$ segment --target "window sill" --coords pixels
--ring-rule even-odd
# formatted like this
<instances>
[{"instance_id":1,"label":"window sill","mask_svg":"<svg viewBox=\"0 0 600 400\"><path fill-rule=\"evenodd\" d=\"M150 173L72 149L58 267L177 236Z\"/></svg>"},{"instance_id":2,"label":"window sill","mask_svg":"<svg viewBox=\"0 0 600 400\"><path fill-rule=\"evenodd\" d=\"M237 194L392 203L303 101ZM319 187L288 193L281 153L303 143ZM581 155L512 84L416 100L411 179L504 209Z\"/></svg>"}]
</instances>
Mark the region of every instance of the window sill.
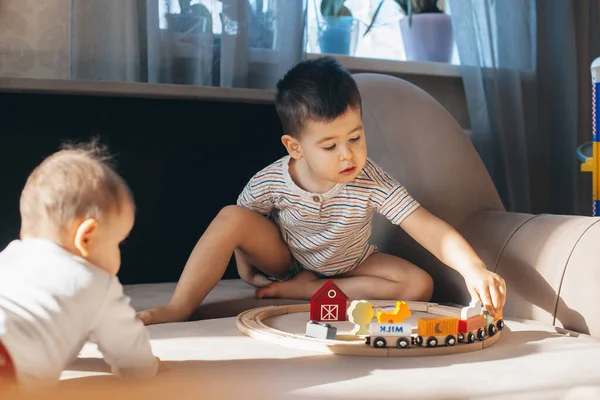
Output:
<instances>
[{"instance_id":1,"label":"window sill","mask_svg":"<svg viewBox=\"0 0 600 400\"><path fill-rule=\"evenodd\" d=\"M368 72L395 75L416 75L446 77L452 77L456 78L461 77L460 66L455 64L432 62L421 62L371 58L332 54L306 53L306 59L315 59L327 55L335 58L347 69L352 72ZM276 51L257 48L250 49L250 61L257 64L264 63L276 63L278 55Z\"/></svg>"},{"instance_id":2,"label":"window sill","mask_svg":"<svg viewBox=\"0 0 600 400\"><path fill-rule=\"evenodd\" d=\"M66 94L107 96L130 97L157 98L190 99L214 101L254 103L273 103L275 90L218 87L208 86L197 86L173 84L162 84L131 82L117 82L51 79L21 78L0 78L0 92L23 93Z\"/></svg>"},{"instance_id":3,"label":"window sill","mask_svg":"<svg viewBox=\"0 0 600 400\"><path fill-rule=\"evenodd\" d=\"M0 77L0 92L23 93L70 94L110 96L192 99L214 101L226 101L250 103L273 103L275 91L268 89L256 89L201 86L193 86L173 84L154 84L134 82L120 82L92 81L57 79L14 78ZM366 72L396 75L414 75L455 78L460 77L459 66L450 64L422 62L413 62L332 55L337 59L349 70L354 73ZM268 51L256 49L251 54L251 62L269 62L263 53ZM316 58L323 55L308 53L307 58Z\"/></svg>"},{"instance_id":4,"label":"window sill","mask_svg":"<svg viewBox=\"0 0 600 400\"><path fill-rule=\"evenodd\" d=\"M459 78L461 74L459 65L445 63L405 61L384 59L379 59L347 56L343 55L329 55L335 58L347 69L354 73L363 72L368 72L395 75L418 75L444 77L454 77ZM307 58L312 59L323 56L323 54L308 53Z\"/></svg>"}]
</instances>

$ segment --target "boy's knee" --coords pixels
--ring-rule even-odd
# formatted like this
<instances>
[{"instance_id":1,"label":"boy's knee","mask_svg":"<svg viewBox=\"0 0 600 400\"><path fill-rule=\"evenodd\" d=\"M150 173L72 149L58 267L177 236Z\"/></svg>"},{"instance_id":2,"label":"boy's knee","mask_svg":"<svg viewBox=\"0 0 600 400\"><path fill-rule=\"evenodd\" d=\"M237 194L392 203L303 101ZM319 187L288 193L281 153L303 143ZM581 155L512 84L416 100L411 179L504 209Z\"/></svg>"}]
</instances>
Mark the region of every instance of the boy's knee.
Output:
<instances>
[{"instance_id":1,"label":"boy's knee","mask_svg":"<svg viewBox=\"0 0 600 400\"><path fill-rule=\"evenodd\" d=\"M243 207L235 205L230 205L222 208L216 216L215 221L221 225L230 228L230 230L237 231L242 227L246 225L246 222L253 212L253 211Z\"/></svg>"},{"instance_id":2,"label":"boy's knee","mask_svg":"<svg viewBox=\"0 0 600 400\"><path fill-rule=\"evenodd\" d=\"M218 219L225 220L229 220L234 221L238 219L243 214L246 209L242 207L235 205L229 205L224 207L219 211L219 212L217 216Z\"/></svg>"},{"instance_id":3,"label":"boy's knee","mask_svg":"<svg viewBox=\"0 0 600 400\"><path fill-rule=\"evenodd\" d=\"M419 273L413 275L405 288L405 297L413 301L423 301L425 302L430 301L433 296L434 286L433 279L430 274L420 269Z\"/></svg>"},{"instance_id":4,"label":"boy's knee","mask_svg":"<svg viewBox=\"0 0 600 400\"><path fill-rule=\"evenodd\" d=\"M418 297L418 301L430 301L433 296L434 287L434 283L433 279L430 274L425 271L422 271L417 280L418 283L415 286L416 291L415 295Z\"/></svg>"}]
</instances>

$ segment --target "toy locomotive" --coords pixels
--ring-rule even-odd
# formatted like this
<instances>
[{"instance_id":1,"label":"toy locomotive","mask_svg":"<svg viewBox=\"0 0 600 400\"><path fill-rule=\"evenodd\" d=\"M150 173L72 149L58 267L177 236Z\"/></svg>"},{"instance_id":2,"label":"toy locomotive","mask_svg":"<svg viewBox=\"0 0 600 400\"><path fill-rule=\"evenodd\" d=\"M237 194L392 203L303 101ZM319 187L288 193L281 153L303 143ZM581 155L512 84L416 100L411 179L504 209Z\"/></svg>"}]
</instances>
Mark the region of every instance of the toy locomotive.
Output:
<instances>
[{"instance_id":1,"label":"toy locomotive","mask_svg":"<svg viewBox=\"0 0 600 400\"><path fill-rule=\"evenodd\" d=\"M381 322L379 317L377 323L371 323L369 327L369 334L365 339L367 344L377 348L391 347L408 348L412 346L435 347L439 345L453 346L460 342L465 343L473 343L476 339L482 341L487 335L492 336L505 327L501 312L493 317L480 305L473 303L468 307L464 308L480 309L479 313L472 312L471 316L465 318L448 316L423 317L418 319L415 333L412 324L406 321L398 322ZM396 302L401 307L405 302Z\"/></svg>"}]
</instances>

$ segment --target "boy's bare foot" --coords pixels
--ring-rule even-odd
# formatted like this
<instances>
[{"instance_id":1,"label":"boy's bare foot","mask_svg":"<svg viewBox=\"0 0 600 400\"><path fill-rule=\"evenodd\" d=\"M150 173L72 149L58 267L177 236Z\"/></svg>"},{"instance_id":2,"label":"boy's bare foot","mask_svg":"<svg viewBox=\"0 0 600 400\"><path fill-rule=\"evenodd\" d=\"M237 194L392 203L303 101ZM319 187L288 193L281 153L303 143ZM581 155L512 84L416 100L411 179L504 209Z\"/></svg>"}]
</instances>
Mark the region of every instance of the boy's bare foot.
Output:
<instances>
[{"instance_id":1,"label":"boy's bare foot","mask_svg":"<svg viewBox=\"0 0 600 400\"><path fill-rule=\"evenodd\" d=\"M271 280L267 278L267 276L261 273L257 270L251 272L249 276L245 277L244 281L250 285L255 287L258 288L262 288L267 286L273 282Z\"/></svg>"},{"instance_id":2,"label":"boy's bare foot","mask_svg":"<svg viewBox=\"0 0 600 400\"><path fill-rule=\"evenodd\" d=\"M148 310L139 311L136 315L145 325L162 324L162 323L181 322L187 320L188 316L183 313L176 310L171 307L168 306L164 307L153 308Z\"/></svg>"},{"instance_id":3,"label":"boy's bare foot","mask_svg":"<svg viewBox=\"0 0 600 400\"><path fill-rule=\"evenodd\" d=\"M313 293L308 293L307 287L307 283L318 279L316 275L309 271L304 271L289 280L280 282L272 282L265 287L257 289L255 295L257 299L268 298L275 298L296 299L300 300L309 299Z\"/></svg>"}]
</instances>

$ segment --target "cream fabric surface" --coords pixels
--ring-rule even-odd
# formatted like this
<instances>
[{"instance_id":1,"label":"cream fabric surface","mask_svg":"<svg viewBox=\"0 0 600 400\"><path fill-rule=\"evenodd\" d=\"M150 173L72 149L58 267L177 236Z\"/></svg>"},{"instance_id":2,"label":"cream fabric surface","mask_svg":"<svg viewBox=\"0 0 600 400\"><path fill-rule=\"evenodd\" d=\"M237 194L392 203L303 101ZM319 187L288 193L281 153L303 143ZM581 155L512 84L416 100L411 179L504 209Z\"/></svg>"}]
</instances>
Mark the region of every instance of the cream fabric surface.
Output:
<instances>
[{"instance_id":1,"label":"cream fabric surface","mask_svg":"<svg viewBox=\"0 0 600 400\"><path fill-rule=\"evenodd\" d=\"M382 399L386 398L449 399L600 399L600 342L586 337L569 337L557 333L553 327L535 323L508 319L500 340L490 348L472 353L434 357L408 358L353 357L322 354L274 345L248 337L237 329L234 317L148 326L155 355L172 362L172 370L162 374L153 382L128 392L129 398L138 398L134 390L145 390L144 398L185 398L304 399ZM73 385L72 378L107 373L99 360L100 354L93 344L87 344L76 362L61 377ZM168 301L174 284L126 286L135 307L144 307ZM229 290L235 290L235 297L252 295L252 288L240 286L239 281L222 281L212 294L211 306L225 310L218 298L225 299ZM306 312L270 318L268 323L280 329L299 330L308 318ZM84 382L94 377L78 380Z\"/></svg>"},{"instance_id":2,"label":"cream fabric surface","mask_svg":"<svg viewBox=\"0 0 600 400\"><path fill-rule=\"evenodd\" d=\"M293 300L265 299L256 299L254 296L255 289L238 278L231 280L221 280L217 285L209 294L191 318L193 320L198 320L236 316L241 312L249 309L268 305L291 304L296 304L300 302ZM160 283L154 284L125 285L124 290L125 294L131 297L131 304L138 311L144 309L159 306L167 305L175 288L176 283Z\"/></svg>"}]
</instances>

